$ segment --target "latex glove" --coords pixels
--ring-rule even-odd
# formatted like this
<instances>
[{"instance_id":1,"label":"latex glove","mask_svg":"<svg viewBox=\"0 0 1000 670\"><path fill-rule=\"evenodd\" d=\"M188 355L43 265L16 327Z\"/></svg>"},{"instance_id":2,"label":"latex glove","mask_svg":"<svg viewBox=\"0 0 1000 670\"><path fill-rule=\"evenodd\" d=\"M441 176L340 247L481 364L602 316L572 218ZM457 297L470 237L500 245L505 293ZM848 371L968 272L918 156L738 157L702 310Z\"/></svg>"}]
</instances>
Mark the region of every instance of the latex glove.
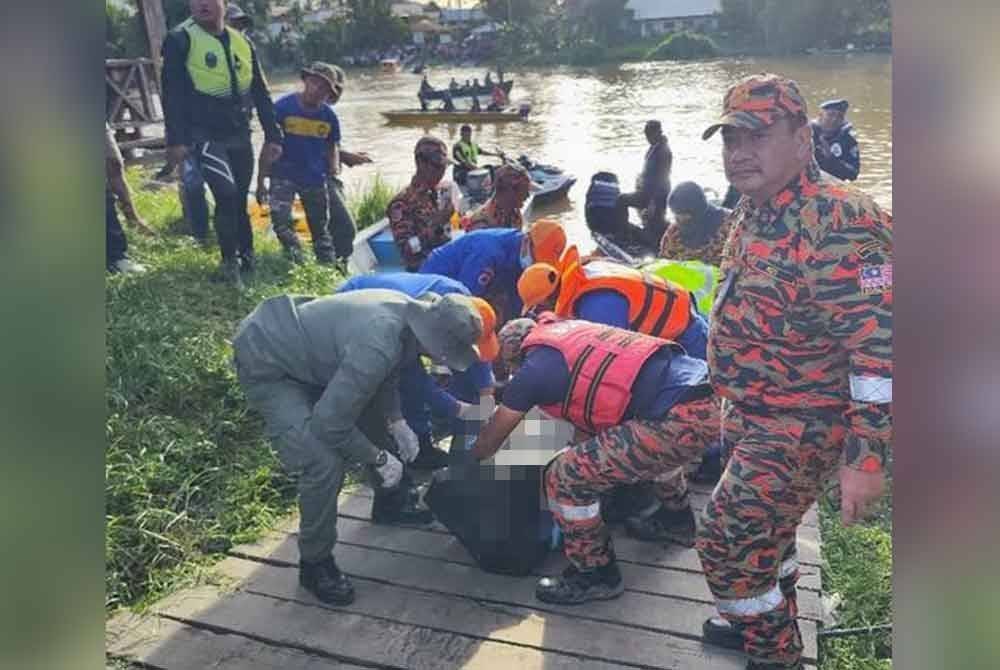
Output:
<instances>
[{"instance_id":1,"label":"latex glove","mask_svg":"<svg viewBox=\"0 0 1000 670\"><path fill-rule=\"evenodd\" d=\"M377 466L374 468L381 479L381 487L388 489L396 487L401 480L403 469L403 464L392 454L383 450L380 454L385 454L386 458L386 462L381 466Z\"/></svg>"},{"instance_id":2,"label":"latex glove","mask_svg":"<svg viewBox=\"0 0 1000 670\"><path fill-rule=\"evenodd\" d=\"M419 441L417 435L409 428L404 419L398 419L390 424L389 429L399 448L400 456L403 462L410 463L415 459L419 452Z\"/></svg>"},{"instance_id":3,"label":"latex glove","mask_svg":"<svg viewBox=\"0 0 1000 670\"><path fill-rule=\"evenodd\" d=\"M841 504L842 522L846 527L863 518L869 504L881 496L884 488L884 474L882 470L867 472L844 465L840 468L839 476L841 495Z\"/></svg>"}]
</instances>

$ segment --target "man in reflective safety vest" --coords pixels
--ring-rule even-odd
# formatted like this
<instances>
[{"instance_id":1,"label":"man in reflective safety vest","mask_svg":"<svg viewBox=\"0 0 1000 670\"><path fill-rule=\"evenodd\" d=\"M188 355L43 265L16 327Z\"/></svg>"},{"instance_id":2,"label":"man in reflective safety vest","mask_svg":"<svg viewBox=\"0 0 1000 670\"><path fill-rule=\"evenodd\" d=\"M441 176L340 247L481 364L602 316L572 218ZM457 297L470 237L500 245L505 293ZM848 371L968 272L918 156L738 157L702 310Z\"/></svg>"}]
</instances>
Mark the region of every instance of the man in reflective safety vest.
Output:
<instances>
[{"instance_id":1,"label":"man in reflective safety vest","mask_svg":"<svg viewBox=\"0 0 1000 670\"><path fill-rule=\"evenodd\" d=\"M707 358L715 391L733 405L724 427L736 424L740 438L730 448L729 462L707 506L696 542L701 562L722 619L710 619L703 624L706 640L744 649L750 657L749 669L801 668L803 644L796 621L796 528L830 478L839 477L843 522L852 524L883 491L883 466L891 437L892 365L892 219L870 197L822 174L815 162L806 104L795 81L767 73L749 77L728 89L720 119L703 133L706 140L721 128L722 154L727 178L743 195L722 260L723 280L712 312Z\"/></svg>"},{"instance_id":2,"label":"man in reflective safety vest","mask_svg":"<svg viewBox=\"0 0 1000 670\"><path fill-rule=\"evenodd\" d=\"M560 272L554 265L539 263L527 268L518 281L519 296L526 308L552 309L562 318L575 318L618 327L677 342L691 356L704 360L708 326L706 320L699 313L691 292L660 277L609 260L597 259L582 263L571 250L563 263L564 269Z\"/></svg>"},{"instance_id":3,"label":"man in reflective safety vest","mask_svg":"<svg viewBox=\"0 0 1000 670\"><path fill-rule=\"evenodd\" d=\"M247 206L247 198L254 167L254 155L250 133L251 108L256 108L266 141L265 152L273 161L281 155L281 136L267 84L252 45L246 36L224 24L225 3L220 0L191 1L192 17L167 34L163 44L162 90L168 162L172 165L183 165L186 158L193 156L216 201L215 226L221 253L221 271L224 279L242 289L241 273L248 274L254 271L253 237Z\"/></svg>"},{"instance_id":4,"label":"man in reflective safety vest","mask_svg":"<svg viewBox=\"0 0 1000 670\"><path fill-rule=\"evenodd\" d=\"M504 391L503 400L476 439L472 452L477 461L492 457L530 409L537 405L548 415L571 422L577 430L577 444L560 452L548 466L545 478L549 506L564 536L564 550L572 565L559 578L544 578L537 584L536 597L548 603L573 604L619 596L625 590L608 531L601 517L599 496L620 485L652 480L661 505L649 523L658 532L645 539L693 544L695 527L682 466L691 461L718 430L718 409L711 395L706 362L686 356L674 343L635 332L579 320L562 320L548 312L536 322L525 317L511 321L500 331L501 357L514 372Z\"/></svg>"}]
</instances>

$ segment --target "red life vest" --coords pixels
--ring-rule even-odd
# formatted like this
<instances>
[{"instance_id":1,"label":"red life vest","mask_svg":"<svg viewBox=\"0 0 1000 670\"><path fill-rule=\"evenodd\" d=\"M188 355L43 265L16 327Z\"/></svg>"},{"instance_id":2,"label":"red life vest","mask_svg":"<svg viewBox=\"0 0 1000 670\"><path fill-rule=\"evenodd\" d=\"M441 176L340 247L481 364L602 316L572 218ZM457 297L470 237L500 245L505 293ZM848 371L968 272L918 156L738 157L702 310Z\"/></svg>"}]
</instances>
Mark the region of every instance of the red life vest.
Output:
<instances>
[{"instance_id":1,"label":"red life vest","mask_svg":"<svg viewBox=\"0 0 1000 670\"><path fill-rule=\"evenodd\" d=\"M626 298L629 304L629 321L631 330L674 341L684 332L691 322L692 296L688 290L656 275L611 262L596 260L583 265L571 262L562 276L555 312L563 318L573 318L577 301L587 293L598 290L613 290Z\"/></svg>"},{"instance_id":2,"label":"red life vest","mask_svg":"<svg viewBox=\"0 0 1000 670\"><path fill-rule=\"evenodd\" d=\"M632 397L632 386L642 366L655 352L670 344L662 340L646 335L609 326L576 320L558 320L550 313L541 317L538 324L523 341L522 349L542 345L557 349L563 356L570 371L570 380L567 395L561 404L542 406L542 410L551 416L569 421L582 430L592 433L597 433L619 424L624 416Z\"/></svg>"}]
</instances>

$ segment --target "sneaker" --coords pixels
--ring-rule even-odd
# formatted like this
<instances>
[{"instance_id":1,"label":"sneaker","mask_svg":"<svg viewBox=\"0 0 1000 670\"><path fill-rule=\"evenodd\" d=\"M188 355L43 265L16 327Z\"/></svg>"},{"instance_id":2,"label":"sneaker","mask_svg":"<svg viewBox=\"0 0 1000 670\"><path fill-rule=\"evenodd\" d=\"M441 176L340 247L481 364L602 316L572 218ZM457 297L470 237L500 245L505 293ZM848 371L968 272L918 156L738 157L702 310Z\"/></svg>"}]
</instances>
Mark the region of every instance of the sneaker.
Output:
<instances>
[{"instance_id":1,"label":"sneaker","mask_svg":"<svg viewBox=\"0 0 1000 670\"><path fill-rule=\"evenodd\" d=\"M430 510L419 506L419 494L415 494L408 486L400 486L390 491L376 488L371 514L373 523L381 524L425 525L431 523L434 517Z\"/></svg>"},{"instance_id":2,"label":"sneaker","mask_svg":"<svg viewBox=\"0 0 1000 670\"><path fill-rule=\"evenodd\" d=\"M609 564L594 569L581 570L572 565L565 569L561 577L543 577L536 586L536 598L547 603L566 605L579 604L593 600L605 600L619 597L624 591L624 582L616 562L612 560Z\"/></svg>"},{"instance_id":3,"label":"sneaker","mask_svg":"<svg viewBox=\"0 0 1000 670\"><path fill-rule=\"evenodd\" d=\"M712 617L705 620L703 624L703 637L705 641L713 645L720 647L739 651L743 650L743 636L740 629L721 617Z\"/></svg>"},{"instance_id":4,"label":"sneaker","mask_svg":"<svg viewBox=\"0 0 1000 670\"><path fill-rule=\"evenodd\" d=\"M448 466L448 457L447 453L434 447L431 434L419 435L419 452L416 458L409 464L413 469L422 470L433 470L446 467Z\"/></svg>"},{"instance_id":5,"label":"sneaker","mask_svg":"<svg viewBox=\"0 0 1000 670\"><path fill-rule=\"evenodd\" d=\"M668 541L690 547L694 546L696 527L693 513L690 506L675 511L669 510L661 506L657 511L647 517L635 516L625 519L625 527L628 535L640 540L653 542Z\"/></svg>"},{"instance_id":6,"label":"sneaker","mask_svg":"<svg viewBox=\"0 0 1000 670\"><path fill-rule=\"evenodd\" d=\"M333 605L346 605L352 603L356 597L353 586L349 580L339 569L332 555L326 559L316 563L300 561L299 566L299 584L312 593L322 602Z\"/></svg>"},{"instance_id":7,"label":"sneaker","mask_svg":"<svg viewBox=\"0 0 1000 670\"><path fill-rule=\"evenodd\" d=\"M134 261L127 257L124 257L112 264L109 269L114 273L129 274L140 274L146 272L147 268L141 264Z\"/></svg>"}]
</instances>

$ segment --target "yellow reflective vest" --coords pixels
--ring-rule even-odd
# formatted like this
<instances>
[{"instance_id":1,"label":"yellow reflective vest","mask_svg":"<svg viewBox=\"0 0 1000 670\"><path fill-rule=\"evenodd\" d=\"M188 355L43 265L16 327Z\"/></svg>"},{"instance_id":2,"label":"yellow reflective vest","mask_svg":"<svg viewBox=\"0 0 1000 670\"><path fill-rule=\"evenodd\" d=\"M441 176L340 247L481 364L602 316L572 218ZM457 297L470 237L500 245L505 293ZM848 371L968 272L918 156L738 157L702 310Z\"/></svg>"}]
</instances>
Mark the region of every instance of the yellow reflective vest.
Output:
<instances>
[{"instance_id":1,"label":"yellow reflective vest","mask_svg":"<svg viewBox=\"0 0 1000 670\"><path fill-rule=\"evenodd\" d=\"M180 25L191 39L186 62L186 66L196 91L202 94L218 98L226 98L234 95L232 76L235 72L236 82L236 94L240 97L248 96L253 78L253 58L251 45L243 34L229 27L225 28L229 36L229 59L228 63L226 50L220 40L203 29L191 18Z\"/></svg>"},{"instance_id":2,"label":"yellow reflective vest","mask_svg":"<svg viewBox=\"0 0 1000 670\"><path fill-rule=\"evenodd\" d=\"M684 261L678 261L665 259L657 259L645 265L640 269L684 287L694 295L699 313L706 318L709 316L717 287L721 278L721 271L716 267L696 260Z\"/></svg>"}]
</instances>

